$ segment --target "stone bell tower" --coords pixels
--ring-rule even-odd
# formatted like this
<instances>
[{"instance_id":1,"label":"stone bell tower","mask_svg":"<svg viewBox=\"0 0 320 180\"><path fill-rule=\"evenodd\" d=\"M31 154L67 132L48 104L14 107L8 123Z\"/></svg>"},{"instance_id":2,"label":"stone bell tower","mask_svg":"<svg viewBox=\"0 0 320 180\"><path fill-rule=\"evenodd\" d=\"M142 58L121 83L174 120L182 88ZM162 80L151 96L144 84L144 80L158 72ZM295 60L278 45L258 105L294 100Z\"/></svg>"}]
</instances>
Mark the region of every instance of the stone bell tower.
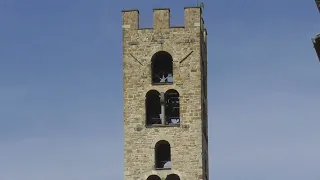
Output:
<instances>
[{"instance_id":1,"label":"stone bell tower","mask_svg":"<svg viewBox=\"0 0 320 180\"><path fill-rule=\"evenodd\" d=\"M174 27L170 25L170 9L153 9L153 28L139 28L139 10L122 10L123 48L123 85L124 107L124 180L209 180L208 163L207 90L207 32L204 26L201 7L184 7L184 26Z\"/></svg>"}]
</instances>

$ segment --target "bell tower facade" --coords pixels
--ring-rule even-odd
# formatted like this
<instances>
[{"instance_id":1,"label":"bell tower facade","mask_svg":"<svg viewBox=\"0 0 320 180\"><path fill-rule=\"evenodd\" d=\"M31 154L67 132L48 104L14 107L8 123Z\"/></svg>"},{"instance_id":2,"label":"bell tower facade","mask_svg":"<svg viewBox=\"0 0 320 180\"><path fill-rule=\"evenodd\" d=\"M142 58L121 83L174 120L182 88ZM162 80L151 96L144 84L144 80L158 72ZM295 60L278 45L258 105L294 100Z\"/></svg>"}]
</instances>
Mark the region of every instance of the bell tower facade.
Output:
<instances>
[{"instance_id":1,"label":"bell tower facade","mask_svg":"<svg viewBox=\"0 0 320 180\"><path fill-rule=\"evenodd\" d=\"M207 32L204 26L201 7L184 7L184 26L176 27L170 26L170 9L153 9L153 28L139 28L139 10L122 10L123 48L123 86L124 108L124 180L209 180L208 153L207 76Z\"/></svg>"}]
</instances>

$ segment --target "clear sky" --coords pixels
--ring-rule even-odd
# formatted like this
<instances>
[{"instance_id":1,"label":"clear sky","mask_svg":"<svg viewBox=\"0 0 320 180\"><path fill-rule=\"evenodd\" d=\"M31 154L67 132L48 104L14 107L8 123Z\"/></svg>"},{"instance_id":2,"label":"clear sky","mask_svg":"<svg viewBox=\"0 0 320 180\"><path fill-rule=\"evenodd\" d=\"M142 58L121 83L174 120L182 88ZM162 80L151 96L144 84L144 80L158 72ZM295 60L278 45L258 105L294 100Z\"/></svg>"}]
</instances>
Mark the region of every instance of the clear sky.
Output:
<instances>
[{"instance_id":1,"label":"clear sky","mask_svg":"<svg viewBox=\"0 0 320 180\"><path fill-rule=\"evenodd\" d=\"M114 1L108 0L0 0L0 180L122 180L123 176L122 61L122 47L121 10L135 8L140 10L141 27L152 27L152 8L171 7L172 25L183 25L183 6L196 6L196 0L173 1L169 0L120 0ZM310 39L320 30L320 15L313 0L242 0L205 0L205 24L208 30L208 69L210 165L211 178L218 180L284 180L315 180L320 178L320 66Z\"/></svg>"}]
</instances>

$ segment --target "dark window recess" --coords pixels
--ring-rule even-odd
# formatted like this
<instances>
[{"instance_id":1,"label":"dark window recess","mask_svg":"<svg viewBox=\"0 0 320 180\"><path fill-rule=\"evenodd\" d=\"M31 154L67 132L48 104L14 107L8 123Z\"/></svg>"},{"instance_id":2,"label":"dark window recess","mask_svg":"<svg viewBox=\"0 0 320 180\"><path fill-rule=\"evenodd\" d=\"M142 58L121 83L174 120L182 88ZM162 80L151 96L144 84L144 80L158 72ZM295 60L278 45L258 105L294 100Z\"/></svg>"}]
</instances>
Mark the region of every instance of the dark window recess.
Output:
<instances>
[{"instance_id":1,"label":"dark window recess","mask_svg":"<svg viewBox=\"0 0 320 180\"><path fill-rule=\"evenodd\" d=\"M173 83L173 60L171 55L167 52L163 51L159 51L152 56L151 62L152 82L154 84L160 84Z\"/></svg>"},{"instance_id":2,"label":"dark window recess","mask_svg":"<svg viewBox=\"0 0 320 180\"><path fill-rule=\"evenodd\" d=\"M180 180L180 177L178 175L174 174L171 174L167 176L166 179L167 180Z\"/></svg>"},{"instance_id":3,"label":"dark window recess","mask_svg":"<svg viewBox=\"0 0 320 180\"><path fill-rule=\"evenodd\" d=\"M157 143L155 147L155 168L158 169L171 169L171 149L170 144L166 141L163 140L158 142Z\"/></svg>"},{"instance_id":4,"label":"dark window recess","mask_svg":"<svg viewBox=\"0 0 320 180\"><path fill-rule=\"evenodd\" d=\"M180 99L179 94L176 90L170 89L165 94L165 109L166 123L169 124L179 124L180 122Z\"/></svg>"},{"instance_id":5,"label":"dark window recess","mask_svg":"<svg viewBox=\"0 0 320 180\"><path fill-rule=\"evenodd\" d=\"M146 107L146 125L149 126L155 124L161 124L161 109L160 98L160 94L158 91L154 90L150 90L146 95L146 103L145 101Z\"/></svg>"},{"instance_id":6,"label":"dark window recess","mask_svg":"<svg viewBox=\"0 0 320 180\"><path fill-rule=\"evenodd\" d=\"M161 180L161 178L159 176L155 175L151 175L146 179L149 180Z\"/></svg>"}]
</instances>

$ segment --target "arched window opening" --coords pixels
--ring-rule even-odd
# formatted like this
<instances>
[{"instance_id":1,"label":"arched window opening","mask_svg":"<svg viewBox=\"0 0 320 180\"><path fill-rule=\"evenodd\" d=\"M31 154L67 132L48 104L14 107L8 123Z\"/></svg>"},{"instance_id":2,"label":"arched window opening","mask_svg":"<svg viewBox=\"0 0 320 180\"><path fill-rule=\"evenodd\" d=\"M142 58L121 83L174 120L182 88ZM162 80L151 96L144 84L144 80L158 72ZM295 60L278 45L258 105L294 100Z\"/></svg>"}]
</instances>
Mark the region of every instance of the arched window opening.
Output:
<instances>
[{"instance_id":1,"label":"arched window opening","mask_svg":"<svg viewBox=\"0 0 320 180\"><path fill-rule=\"evenodd\" d=\"M171 149L170 144L166 141L163 140L158 142L157 143L155 147L155 168L158 169L171 169Z\"/></svg>"},{"instance_id":2,"label":"arched window opening","mask_svg":"<svg viewBox=\"0 0 320 180\"><path fill-rule=\"evenodd\" d=\"M159 176L155 175L151 175L146 179L149 180L161 180L161 178Z\"/></svg>"},{"instance_id":3,"label":"arched window opening","mask_svg":"<svg viewBox=\"0 0 320 180\"><path fill-rule=\"evenodd\" d=\"M174 174L171 174L167 176L166 179L167 180L180 180L180 177L178 175Z\"/></svg>"},{"instance_id":4,"label":"arched window opening","mask_svg":"<svg viewBox=\"0 0 320 180\"><path fill-rule=\"evenodd\" d=\"M171 55L167 52L163 51L159 51L152 56L151 63L152 83L155 84L160 84L173 83L173 60Z\"/></svg>"},{"instance_id":5,"label":"arched window opening","mask_svg":"<svg viewBox=\"0 0 320 180\"><path fill-rule=\"evenodd\" d=\"M176 90L172 89L169 89L165 94L165 106L166 123L169 124L179 124L180 122L180 99L179 94Z\"/></svg>"},{"instance_id":6,"label":"arched window opening","mask_svg":"<svg viewBox=\"0 0 320 180\"><path fill-rule=\"evenodd\" d=\"M158 91L154 90L150 90L146 95L146 100L145 105L146 103L146 124L147 126L151 126L154 124L161 124L161 109L160 98L160 94Z\"/></svg>"}]
</instances>

